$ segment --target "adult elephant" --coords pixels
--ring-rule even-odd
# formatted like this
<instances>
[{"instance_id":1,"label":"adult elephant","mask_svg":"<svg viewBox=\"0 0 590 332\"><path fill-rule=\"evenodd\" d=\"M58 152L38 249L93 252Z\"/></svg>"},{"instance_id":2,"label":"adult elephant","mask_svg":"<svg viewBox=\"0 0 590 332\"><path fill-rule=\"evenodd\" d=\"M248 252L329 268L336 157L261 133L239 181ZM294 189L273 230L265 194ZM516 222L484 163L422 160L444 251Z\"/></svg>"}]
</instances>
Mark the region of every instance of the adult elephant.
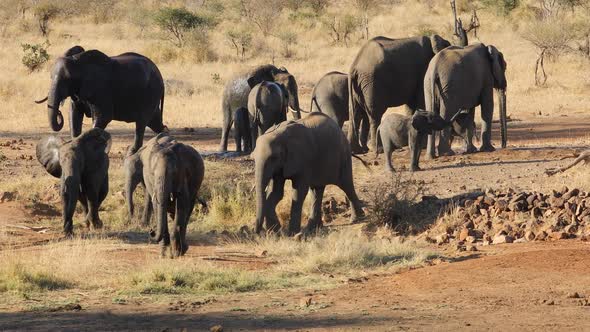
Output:
<instances>
[{"instance_id":1,"label":"adult elephant","mask_svg":"<svg viewBox=\"0 0 590 332\"><path fill-rule=\"evenodd\" d=\"M495 151L491 141L491 132L494 104L494 89L498 92L499 101L502 148L506 147L507 140L506 97L507 80L505 74L507 66L502 53L493 45L474 44L466 47L453 46L442 51L435 56L430 63L424 81L424 91L426 102L426 110L439 115L447 121L462 109L473 109L480 104L482 123L481 138L482 144L479 151ZM438 148L439 155L449 155L454 154L450 146L451 128L446 128L441 131ZM472 143L473 133L473 112L471 112L471 119L468 123L466 143L468 153L476 150ZM435 158L434 143L434 135L429 135L427 151L430 158Z\"/></svg>"},{"instance_id":2,"label":"adult elephant","mask_svg":"<svg viewBox=\"0 0 590 332\"><path fill-rule=\"evenodd\" d=\"M248 108L248 97L252 88L263 81L268 81L280 83L286 88L289 94L289 106L294 113L294 118L301 119L301 111L299 106L298 91L297 83L293 75L288 72L284 67L278 68L273 65L262 65L240 74L228 81L224 88L222 100L222 110L223 116L222 135L220 145L220 151L227 151L228 137L233 121L233 113L240 107Z\"/></svg>"},{"instance_id":3,"label":"adult elephant","mask_svg":"<svg viewBox=\"0 0 590 332\"><path fill-rule=\"evenodd\" d=\"M248 100L248 108L251 125L251 135L254 149L257 137L263 134L272 126L287 120L287 112L289 96L285 87L281 84L273 82L264 81L252 88Z\"/></svg>"},{"instance_id":4,"label":"adult elephant","mask_svg":"<svg viewBox=\"0 0 590 332\"><path fill-rule=\"evenodd\" d=\"M287 233L292 236L300 231L302 206L309 189L312 193L312 209L306 230L313 231L321 226L322 201L325 185L335 184L342 189L351 203L352 210L351 219L354 221L363 215L361 205L354 188L350 146L344 134L335 122L324 114L316 112L301 120L283 122L258 138L257 145L254 151L257 206L257 213L255 229L257 233L261 233L265 220L267 231L277 231L280 227L275 208L283 196L285 180L291 180L293 189L290 220ZM272 181L272 189L267 193L267 188Z\"/></svg>"},{"instance_id":5,"label":"adult elephant","mask_svg":"<svg viewBox=\"0 0 590 332\"><path fill-rule=\"evenodd\" d=\"M158 134L166 128L162 122L162 117L164 101L164 83L160 72L155 64L145 56L135 53L124 53L118 56L110 57L97 50L83 51L82 47L73 47L62 57L58 58L51 72L51 86L47 97L35 102L40 103L47 101L50 126L55 131L60 131L63 126L63 116L58 106L69 96L74 102L71 113L71 121L72 137L80 134L84 114L92 116L93 120L93 126L104 129L113 120L136 123L135 136L135 141L128 153L132 154L142 146L144 133L146 125Z\"/></svg>"},{"instance_id":6,"label":"adult elephant","mask_svg":"<svg viewBox=\"0 0 590 332\"><path fill-rule=\"evenodd\" d=\"M324 75L316 84L312 92L310 111L324 113L338 123L342 129L344 122L349 120L349 103L348 80L348 74L336 71L332 71ZM361 140L366 142L368 134L368 120L365 112L358 112L357 123L360 123L360 134Z\"/></svg>"},{"instance_id":7,"label":"adult elephant","mask_svg":"<svg viewBox=\"0 0 590 332\"><path fill-rule=\"evenodd\" d=\"M437 35L429 37L425 36L405 39L393 39L381 36L373 38L362 47L352 64L349 74L349 86L350 112L351 125L349 129L348 136L353 152L357 153L366 150L366 137L359 143L357 132L357 114L361 112L366 114L370 125L371 147L376 150L377 146L376 131L387 108L405 105L413 112L424 107L423 79L431 59L440 51L451 45L448 41Z\"/></svg>"}]
</instances>

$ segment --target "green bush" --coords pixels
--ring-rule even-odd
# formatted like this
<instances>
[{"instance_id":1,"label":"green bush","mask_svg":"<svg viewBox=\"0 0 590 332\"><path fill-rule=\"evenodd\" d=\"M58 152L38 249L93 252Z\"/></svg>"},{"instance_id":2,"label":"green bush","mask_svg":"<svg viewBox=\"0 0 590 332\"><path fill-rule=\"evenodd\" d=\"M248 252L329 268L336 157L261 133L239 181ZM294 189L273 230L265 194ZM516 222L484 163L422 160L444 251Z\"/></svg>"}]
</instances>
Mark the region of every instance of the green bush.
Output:
<instances>
[{"instance_id":1,"label":"green bush","mask_svg":"<svg viewBox=\"0 0 590 332\"><path fill-rule=\"evenodd\" d=\"M206 15L193 13L184 8L162 8L155 13L154 20L159 27L168 34L168 39L178 47L182 47L186 44L186 40L189 33L195 30L200 29L206 30L206 29L215 25L215 21L210 17Z\"/></svg>"},{"instance_id":2,"label":"green bush","mask_svg":"<svg viewBox=\"0 0 590 332\"><path fill-rule=\"evenodd\" d=\"M30 72L36 71L44 64L49 60L49 55L44 45L38 44L20 44L23 50L23 54L22 61L23 65L28 68Z\"/></svg>"},{"instance_id":3,"label":"green bush","mask_svg":"<svg viewBox=\"0 0 590 332\"><path fill-rule=\"evenodd\" d=\"M496 10L499 14L504 15L508 15L510 12L518 7L520 3L520 0L482 0L482 3L485 7Z\"/></svg>"},{"instance_id":4,"label":"green bush","mask_svg":"<svg viewBox=\"0 0 590 332\"><path fill-rule=\"evenodd\" d=\"M34 9L34 15L37 20L39 25L39 29L43 36L47 36L49 32L49 22L60 14L62 10L61 8L49 2L40 2Z\"/></svg>"}]
</instances>

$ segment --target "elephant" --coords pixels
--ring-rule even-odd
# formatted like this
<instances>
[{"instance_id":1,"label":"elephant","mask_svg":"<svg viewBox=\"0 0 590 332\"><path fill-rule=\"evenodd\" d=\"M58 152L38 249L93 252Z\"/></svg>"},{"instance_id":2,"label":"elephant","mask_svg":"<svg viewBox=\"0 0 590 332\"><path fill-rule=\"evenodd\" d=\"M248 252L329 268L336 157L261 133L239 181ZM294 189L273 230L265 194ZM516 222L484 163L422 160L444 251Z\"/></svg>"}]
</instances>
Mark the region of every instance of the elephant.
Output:
<instances>
[{"instance_id":1,"label":"elephant","mask_svg":"<svg viewBox=\"0 0 590 332\"><path fill-rule=\"evenodd\" d=\"M312 92L310 111L315 111L324 113L338 123L342 129L344 122L349 120L349 103L348 80L348 74L336 71L332 71L324 75L316 84ZM366 141L368 134L368 120L365 113L359 111L357 121L357 123L360 123L361 141Z\"/></svg>"},{"instance_id":2,"label":"elephant","mask_svg":"<svg viewBox=\"0 0 590 332\"><path fill-rule=\"evenodd\" d=\"M258 138L256 147L252 155L255 162L255 182L257 205L255 232L260 234L266 221L266 231L278 232L281 227L275 210L277 205L283 196L285 180L290 179L293 187L290 219L286 235L299 234L301 227L302 206L309 189L312 193L312 208L306 231L311 232L321 227L321 206L325 185L334 184L343 190L351 204L352 209L351 220L356 221L364 215L354 187L350 145L337 123L324 114L315 112L303 119L286 121L273 127ZM272 189L266 192L270 183L272 183Z\"/></svg>"},{"instance_id":3,"label":"elephant","mask_svg":"<svg viewBox=\"0 0 590 332\"><path fill-rule=\"evenodd\" d=\"M422 110L417 110L413 116L394 113L384 116L380 125L377 130L378 140L382 143L384 152L386 159L386 169L392 173L395 171L392 163L391 154L395 150L409 145L410 154L411 155L409 168L412 172L420 170L419 163L420 154L425 145L428 134L434 131L441 130L447 127L459 127L467 125L464 122L469 120L469 110L457 112L453 118L449 121L444 120L443 118L436 114ZM375 157L378 157L379 150L376 150ZM462 131L455 134L462 136Z\"/></svg>"},{"instance_id":4,"label":"elephant","mask_svg":"<svg viewBox=\"0 0 590 332\"><path fill-rule=\"evenodd\" d=\"M505 74L507 66L502 53L493 45L474 44L464 47L452 46L438 53L430 63L424 81L424 91L427 111L436 113L447 120L462 109L473 109L480 104L482 121L481 138L482 144L479 151L495 151L491 141L491 130L494 106L494 89L498 92L501 132L501 144L505 149L507 139L506 96L507 80ZM439 155L454 155L450 145L451 134L450 128L446 128L441 131L438 148ZM466 148L467 153L476 152L472 142L474 127L473 117L475 112L471 112L471 120L467 129ZM429 135L427 151L430 158L435 158L434 135Z\"/></svg>"},{"instance_id":5,"label":"elephant","mask_svg":"<svg viewBox=\"0 0 590 332\"><path fill-rule=\"evenodd\" d=\"M424 99L423 80L429 63L436 53L451 45L448 41L437 35L400 39L393 39L381 36L376 37L368 41L359 51L351 66L349 73L349 110L351 122L348 133L353 153L357 153L368 150L366 139L361 136L360 146L357 131L357 113L361 112L367 115L370 125L371 147L377 150L377 140L376 131L387 108L406 105L410 114L419 109L424 109L425 105Z\"/></svg>"},{"instance_id":6,"label":"elephant","mask_svg":"<svg viewBox=\"0 0 590 332\"><path fill-rule=\"evenodd\" d=\"M65 55L57 59L51 71L51 86L47 97L36 102L40 104L47 101L49 121L52 129L59 132L63 126L63 116L59 109L60 105L66 98L70 97L74 103L71 112L71 137L77 137L81 131L84 114L93 118L93 126L104 129L113 120L136 123L134 144L127 154L135 153L142 145L146 125L151 128L154 132L159 133L166 129L162 121L164 101L164 85L161 73L155 64L145 56L135 53L126 53L116 56L110 57L97 50L81 51L82 47L77 46L67 51Z\"/></svg>"},{"instance_id":7,"label":"elephant","mask_svg":"<svg viewBox=\"0 0 590 332\"><path fill-rule=\"evenodd\" d=\"M287 90L282 84L267 81L263 81L254 87L250 91L248 99L248 110L250 119L251 127L252 142L254 142L254 149L257 137L261 135L272 126L287 120L287 112L289 97Z\"/></svg>"},{"instance_id":8,"label":"elephant","mask_svg":"<svg viewBox=\"0 0 590 332\"><path fill-rule=\"evenodd\" d=\"M234 114L234 130L236 146L238 152L242 152L242 144L243 146L243 150L248 153L252 151L252 139L250 125L249 114L248 109L244 107L239 107Z\"/></svg>"},{"instance_id":9,"label":"elephant","mask_svg":"<svg viewBox=\"0 0 590 332\"><path fill-rule=\"evenodd\" d=\"M73 236L73 216L77 202L80 201L86 215L86 227L92 226L97 229L102 227L102 223L99 217L99 208L108 193L109 187L108 177L109 159L108 155L111 145L111 135L107 132L100 128L94 128L65 143L55 136L49 136L41 140L36 146L36 158L44 167L49 174L60 179L61 185L62 214L64 226L63 231L67 237Z\"/></svg>"},{"instance_id":10,"label":"elephant","mask_svg":"<svg viewBox=\"0 0 590 332\"><path fill-rule=\"evenodd\" d=\"M151 210L155 209L158 230L149 232L152 240L161 244L161 254L164 258L169 245L171 258L182 256L187 252L186 229L195 204L198 201L206 207L205 203L198 197L198 192L204 178L205 170L203 159L195 149L177 141L165 132L159 134L146 143L138 152L126 158L124 165L125 171L125 187L127 204L131 215L133 214L133 193L139 183L143 184L146 190L146 205L144 211L144 223L149 221ZM172 235L168 229L168 212L174 221L172 225Z\"/></svg>"},{"instance_id":11,"label":"elephant","mask_svg":"<svg viewBox=\"0 0 590 332\"><path fill-rule=\"evenodd\" d=\"M222 110L223 116L222 135L220 145L220 151L224 152L227 151L227 147L229 135L233 120L233 112L240 107L248 107L248 97L252 88L263 81L277 82L285 86L289 94L289 104L295 119L300 119L302 111L299 106L298 90L297 83L294 76L287 71L284 67L278 68L273 65L261 65L245 72L239 74L227 82L224 88L222 100Z\"/></svg>"}]
</instances>

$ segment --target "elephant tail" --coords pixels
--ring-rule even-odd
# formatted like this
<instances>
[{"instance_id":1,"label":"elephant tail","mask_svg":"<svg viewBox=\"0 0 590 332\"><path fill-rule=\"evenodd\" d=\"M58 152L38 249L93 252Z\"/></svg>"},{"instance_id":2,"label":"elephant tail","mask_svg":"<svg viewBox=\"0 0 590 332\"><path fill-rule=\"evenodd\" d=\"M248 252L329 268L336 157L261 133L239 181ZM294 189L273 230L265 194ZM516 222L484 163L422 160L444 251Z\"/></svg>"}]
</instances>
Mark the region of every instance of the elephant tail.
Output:
<instances>
[{"instance_id":1,"label":"elephant tail","mask_svg":"<svg viewBox=\"0 0 590 332\"><path fill-rule=\"evenodd\" d=\"M375 158L378 158L379 152L379 147L380 143L381 145L383 144L380 135L380 126L379 126L376 131L376 135L375 139L377 140L377 149L375 151Z\"/></svg>"},{"instance_id":2,"label":"elephant tail","mask_svg":"<svg viewBox=\"0 0 590 332\"><path fill-rule=\"evenodd\" d=\"M360 89L356 83L355 75L354 71L350 71L348 79L349 95L349 119L350 123L348 136L350 143L353 152L361 150L359 144L358 130L357 129L359 124L356 123L356 113L360 111L360 106L356 99L361 97L362 94L357 91Z\"/></svg>"},{"instance_id":3,"label":"elephant tail","mask_svg":"<svg viewBox=\"0 0 590 332\"><path fill-rule=\"evenodd\" d=\"M364 160L360 157L353 153L351 153L351 156L359 160L363 165L366 169L370 170L369 164Z\"/></svg>"},{"instance_id":4,"label":"elephant tail","mask_svg":"<svg viewBox=\"0 0 590 332\"><path fill-rule=\"evenodd\" d=\"M430 82L431 84L430 88L431 94L431 102L430 104L432 108L431 110L426 110L432 112L438 115L440 114L440 100L439 95L442 95L442 88L439 77L438 72L435 70L432 78ZM438 89L438 93L437 95L437 91Z\"/></svg>"}]
</instances>

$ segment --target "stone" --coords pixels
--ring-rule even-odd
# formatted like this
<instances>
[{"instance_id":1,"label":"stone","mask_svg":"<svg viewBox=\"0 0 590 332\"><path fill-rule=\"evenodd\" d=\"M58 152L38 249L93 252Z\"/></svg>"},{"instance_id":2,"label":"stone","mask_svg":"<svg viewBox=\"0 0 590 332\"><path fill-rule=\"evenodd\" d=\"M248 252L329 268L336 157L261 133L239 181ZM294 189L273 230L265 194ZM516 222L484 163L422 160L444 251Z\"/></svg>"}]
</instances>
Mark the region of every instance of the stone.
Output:
<instances>
[{"instance_id":1,"label":"stone","mask_svg":"<svg viewBox=\"0 0 590 332\"><path fill-rule=\"evenodd\" d=\"M569 189L568 187L564 185L565 186L562 186L559 192L562 195L566 194L567 192L568 194Z\"/></svg>"},{"instance_id":2,"label":"stone","mask_svg":"<svg viewBox=\"0 0 590 332\"><path fill-rule=\"evenodd\" d=\"M478 251L476 246L470 245L469 245L465 247L465 250L469 252L471 252Z\"/></svg>"},{"instance_id":3,"label":"stone","mask_svg":"<svg viewBox=\"0 0 590 332\"><path fill-rule=\"evenodd\" d=\"M496 235L493 240L493 244L514 243L514 239L511 236L507 235L499 234L500 235Z\"/></svg>"},{"instance_id":4,"label":"stone","mask_svg":"<svg viewBox=\"0 0 590 332\"><path fill-rule=\"evenodd\" d=\"M550 199L549 204L554 208L563 208L565 203L564 199L562 198L558 198L554 197Z\"/></svg>"},{"instance_id":5,"label":"stone","mask_svg":"<svg viewBox=\"0 0 590 332\"><path fill-rule=\"evenodd\" d=\"M508 208L508 202L506 200L502 199L498 200L497 200L494 205L495 205L495 208L499 209L501 211L506 211Z\"/></svg>"},{"instance_id":6,"label":"stone","mask_svg":"<svg viewBox=\"0 0 590 332\"><path fill-rule=\"evenodd\" d=\"M531 217L535 218L539 218L543 216L543 214L542 210L538 207L533 207L531 210Z\"/></svg>"},{"instance_id":7,"label":"stone","mask_svg":"<svg viewBox=\"0 0 590 332\"><path fill-rule=\"evenodd\" d=\"M14 200L16 196L16 194L12 192L5 191L5 192L0 193L0 202L6 202Z\"/></svg>"},{"instance_id":8,"label":"stone","mask_svg":"<svg viewBox=\"0 0 590 332\"><path fill-rule=\"evenodd\" d=\"M459 241L465 241L467 237L472 236L473 234L473 233L470 229L464 228L463 228L460 233L458 237Z\"/></svg>"},{"instance_id":9,"label":"stone","mask_svg":"<svg viewBox=\"0 0 590 332\"><path fill-rule=\"evenodd\" d=\"M470 199L466 199L464 202L463 206L466 208L467 208L473 205L474 203L474 201Z\"/></svg>"},{"instance_id":10,"label":"stone","mask_svg":"<svg viewBox=\"0 0 590 332\"><path fill-rule=\"evenodd\" d=\"M300 301L300 307L309 307L312 303L312 297L305 297L307 298L302 298Z\"/></svg>"},{"instance_id":11,"label":"stone","mask_svg":"<svg viewBox=\"0 0 590 332\"><path fill-rule=\"evenodd\" d=\"M531 231L526 231L524 235L524 239L526 239L528 241L534 241L535 239L535 234Z\"/></svg>"},{"instance_id":12,"label":"stone","mask_svg":"<svg viewBox=\"0 0 590 332\"><path fill-rule=\"evenodd\" d=\"M495 202L494 198L490 197L491 196L486 196L483 201L483 203L487 205L488 206L492 206L496 203Z\"/></svg>"},{"instance_id":13,"label":"stone","mask_svg":"<svg viewBox=\"0 0 590 332\"><path fill-rule=\"evenodd\" d=\"M448 243L449 239L449 238L448 234L444 233L436 237L436 242L438 245L442 245L443 244Z\"/></svg>"},{"instance_id":14,"label":"stone","mask_svg":"<svg viewBox=\"0 0 590 332\"><path fill-rule=\"evenodd\" d=\"M582 298L579 293L575 292L573 292L566 294L567 299L568 298L572 298L577 299Z\"/></svg>"},{"instance_id":15,"label":"stone","mask_svg":"<svg viewBox=\"0 0 590 332\"><path fill-rule=\"evenodd\" d=\"M533 194L529 195L526 199L527 203L532 206L532 204L533 206L535 201L537 197L537 196Z\"/></svg>"},{"instance_id":16,"label":"stone","mask_svg":"<svg viewBox=\"0 0 590 332\"><path fill-rule=\"evenodd\" d=\"M547 237L547 233L543 231L542 231L538 233L537 233L535 237L535 241L542 241L546 239Z\"/></svg>"},{"instance_id":17,"label":"stone","mask_svg":"<svg viewBox=\"0 0 590 332\"><path fill-rule=\"evenodd\" d=\"M551 232L549 235L550 238L554 240L559 240L566 239L568 238L568 234L564 232L557 231L555 232Z\"/></svg>"},{"instance_id":18,"label":"stone","mask_svg":"<svg viewBox=\"0 0 590 332\"><path fill-rule=\"evenodd\" d=\"M567 234L575 234L577 230L577 226L573 224L569 224L571 225L567 225L564 229L564 232Z\"/></svg>"},{"instance_id":19,"label":"stone","mask_svg":"<svg viewBox=\"0 0 590 332\"><path fill-rule=\"evenodd\" d=\"M474 236L467 236L467 238L465 240L466 243L475 243L476 241L476 237Z\"/></svg>"}]
</instances>

